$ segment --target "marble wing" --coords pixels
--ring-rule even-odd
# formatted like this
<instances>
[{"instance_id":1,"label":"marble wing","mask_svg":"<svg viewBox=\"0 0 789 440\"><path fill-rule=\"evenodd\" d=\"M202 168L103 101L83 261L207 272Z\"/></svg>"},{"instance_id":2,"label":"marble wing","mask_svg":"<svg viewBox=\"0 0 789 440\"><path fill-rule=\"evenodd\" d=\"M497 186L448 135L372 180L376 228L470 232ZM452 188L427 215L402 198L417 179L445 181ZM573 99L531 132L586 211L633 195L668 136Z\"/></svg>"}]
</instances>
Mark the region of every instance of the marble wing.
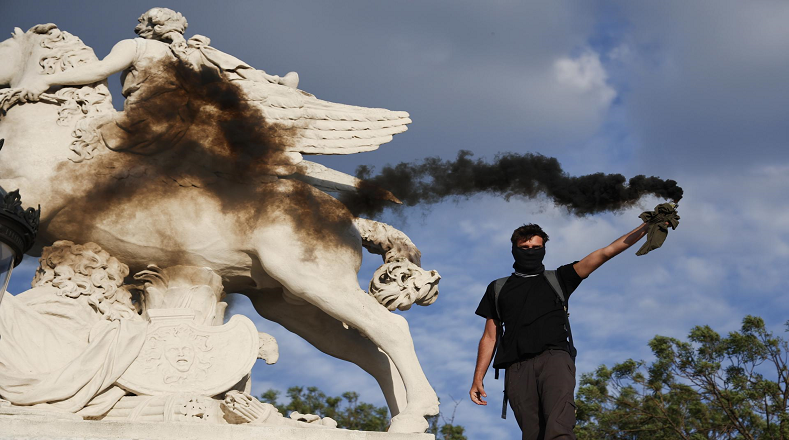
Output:
<instances>
[{"instance_id":1,"label":"marble wing","mask_svg":"<svg viewBox=\"0 0 789 440\"><path fill-rule=\"evenodd\" d=\"M214 69L228 80L239 86L252 104L258 108L268 123L274 123L293 130L293 138L289 150L294 153L327 155L350 154L375 150L381 145L392 140L393 135L404 132L411 121L407 112L340 104L318 99L313 95L296 88L298 76L294 71L281 78L257 69L237 58L210 46L210 39L201 35L194 35L188 42L190 63L197 67Z\"/></svg>"},{"instance_id":2,"label":"marble wing","mask_svg":"<svg viewBox=\"0 0 789 440\"><path fill-rule=\"evenodd\" d=\"M393 135L404 132L411 121L407 112L340 104L319 99L307 92L277 84L255 81L241 80L233 82L241 87L250 102L259 110L268 123L275 123L293 131L292 140L288 148L292 152L311 155L331 155L350 154L376 150L379 146L392 140Z\"/></svg>"},{"instance_id":3,"label":"marble wing","mask_svg":"<svg viewBox=\"0 0 789 440\"><path fill-rule=\"evenodd\" d=\"M288 177L303 181L323 191L332 193L355 192L363 182L352 176L307 160L302 160L301 155L344 155L376 150L379 146L392 140L394 135L406 131L411 120L407 112L340 104L318 99L313 95L298 89L265 81L241 79L232 81L241 89L251 105L259 111L267 123L276 124L289 131L286 151L298 162L296 173ZM394 195L381 188L377 196L395 203L401 203Z\"/></svg>"},{"instance_id":4,"label":"marble wing","mask_svg":"<svg viewBox=\"0 0 789 440\"><path fill-rule=\"evenodd\" d=\"M411 120L407 112L340 104L319 99L307 92L297 89L298 75L292 72L281 78L257 69L237 58L210 46L210 38L197 34L188 40L188 60L194 67L212 69L239 88L250 105L259 111L266 123L276 125L287 131L285 150L293 164L297 166L294 175L282 177L296 178L327 192L355 191L362 182L357 178L303 159L301 155L336 155L357 153L375 150L381 145L391 141L394 135L406 131ZM401 203L396 197L387 191L381 191L382 197L396 203Z\"/></svg>"}]
</instances>

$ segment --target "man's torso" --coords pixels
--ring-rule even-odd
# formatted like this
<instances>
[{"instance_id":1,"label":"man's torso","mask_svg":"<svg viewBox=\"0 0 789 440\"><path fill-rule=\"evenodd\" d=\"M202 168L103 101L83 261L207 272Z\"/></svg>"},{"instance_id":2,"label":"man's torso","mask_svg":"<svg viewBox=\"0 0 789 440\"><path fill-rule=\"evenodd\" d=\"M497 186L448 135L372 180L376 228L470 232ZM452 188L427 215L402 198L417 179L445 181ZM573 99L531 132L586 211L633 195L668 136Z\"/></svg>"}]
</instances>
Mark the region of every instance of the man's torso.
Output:
<instances>
[{"instance_id":1,"label":"man's torso","mask_svg":"<svg viewBox=\"0 0 789 440\"><path fill-rule=\"evenodd\" d=\"M504 323L505 331L494 361L494 367L502 368L513 362L533 357L549 349L569 350L565 325L565 312L561 301L543 274L530 277L510 276L502 288L498 296L498 311L502 314L499 318L496 308L494 282L490 284L476 312L481 317L497 319ZM557 268L557 276L566 300L580 283L581 279L574 270L572 264Z\"/></svg>"}]
</instances>

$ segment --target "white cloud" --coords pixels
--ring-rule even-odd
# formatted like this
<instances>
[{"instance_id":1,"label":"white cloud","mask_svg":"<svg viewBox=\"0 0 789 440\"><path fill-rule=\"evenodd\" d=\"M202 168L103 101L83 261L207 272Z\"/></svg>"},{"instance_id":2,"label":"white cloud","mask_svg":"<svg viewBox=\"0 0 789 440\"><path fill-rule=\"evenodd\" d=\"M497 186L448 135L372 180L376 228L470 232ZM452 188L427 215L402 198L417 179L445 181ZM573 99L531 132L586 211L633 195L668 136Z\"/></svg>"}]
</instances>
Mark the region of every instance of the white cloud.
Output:
<instances>
[{"instance_id":1,"label":"white cloud","mask_svg":"<svg viewBox=\"0 0 789 440\"><path fill-rule=\"evenodd\" d=\"M555 78L559 85L566 87L572 93L588 97L592 103L597 103L600 110L605 111L616 96L616 91L606 82L607 74L596 52L588 50L576 58L563 57L554 62Z\"/></svg>"},{"instance_id":2,"label":"white cloud","mask_svg":"<svg viewBox=\"0 0 789 440\"><path fill-rule=\"evenodd\" d=\"M630 45L622 43L610 50L607 54L608 58L612 60L624 62L629 60L633 55L633 51Z\"/></svg>"},{"instance_id":3,"label":"white cloud","mask_svg":"<svg viewBox=\"0 0 789 440\"><path fill-rule=\"evenodd\" d=\"M691 257L683 257L678 260L677 265L678 269L685 272L685 277L695 285L707 289L714 288L725 281L725 273L723 268L717 265L709 264L709 258Z\"/></svg>"},{"instance_id":4,"label":"white cloud","mask_svg":"<svg viewBox=\"0 0 789 440\"><path fill-rule=\"evenodd\" d=\"M676 178L687 194L680 204L681 223L661 249L637 258L632 248L584 281L571 300L573 330L580 350L578 373L626 359L650 358L647 341L657 333L684 338L692 325L709 324L722 333L737 328L744 314L762 315L772 327L781 324L789 313L786 268L789 251L789 163L785 117L789 4L778 2L683 2L621 3L621 28L595 27L599 13L586 3L454 2L296 2L267 3L267 14L253 2L215 14L216 5L195 2L173 6L186 14L192 31L211 36L215 46L273 74L298 70L305 90L339 102L404 109L411 112L415 123L389 146L370 154L336 159L350 170L356 163L382 163L436 155L448 157L463 147L490 158L500 150L535 151L558 156L570 173L600 171ZM485 195L424 210L405 209L406 222L396 218L389 221L407 232L422 250L424 266L442 272L441 293L436 304L402 313L409 320L422 366L448 409L452 396L460 401L455 422L466 426L469 438L516 438L518 430L513 419L499 420L502 383L487 376L488 407L476 407L466 398L483 321L473 313L488 282L510 272L509 233L523 222L539 222L551 236L546 264L554 267L580 258L636 226L641 208L585 218L571 217L545 200L505 202ZM374 381L354 365L332 359L275 324L260 319L247 304L234 309L253 317L258 328L275 336L282 346L279 364L254 367L255 392L295 385L316 385L332 395L356 389L363 400L382 406L383 398ZM140 11L136 5L94 2L77 12L64 2L53 2L37 10L11 2L0 19L5 29L50 21L79 36L102 57L116 41L126 37ZM14 272L12 291L26 290L35 266L27 261ZM360 278L364 287L381 257L366 257ZM658 200L648 197L641 206L650 209ZM597 45L590 37L613 40ZM120 17L100 20L90 14Z\"/></svg>"}]
</instances>

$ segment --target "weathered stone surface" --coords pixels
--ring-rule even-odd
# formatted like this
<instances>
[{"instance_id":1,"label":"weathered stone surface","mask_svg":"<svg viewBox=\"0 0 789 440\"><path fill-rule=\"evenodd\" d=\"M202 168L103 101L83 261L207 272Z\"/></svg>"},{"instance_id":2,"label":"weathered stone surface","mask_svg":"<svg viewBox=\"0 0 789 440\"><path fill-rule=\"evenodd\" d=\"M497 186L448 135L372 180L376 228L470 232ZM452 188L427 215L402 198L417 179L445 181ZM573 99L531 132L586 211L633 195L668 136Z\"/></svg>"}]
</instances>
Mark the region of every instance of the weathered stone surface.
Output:
<instances>
[{"instance_id":1,"label":"weathered stone surface","mask_svg":"<svg viewBox=\"0 0 789 440\"><path fill-rule=\"evenodd\" d=\"M78 390L68 389L68 380L38 386L37 377L53 377L46 368L17 368L43 373L21 378L45 392L11 397L13 385L0 383L0 397L22 406L44 404L91 418L103 415L126 394L121 375L139 353L148 325L155 326L156 309L179 308L194 326L220 325L224 308L218 288L247 295L260 315L298 334L325 353L355 363L379 382L393 416L390 432L423 433L428 425L425 416L437 414L439 401L420 366L406 319L387 310L433 303L437 294L438 273L419 269L419 249L401 232L373 221L356 218L341 201L322 191L354 191L364 184L358 179L303 160L302 154L348 154L374 150L408 128L408 113L327 102L298 89L298 74L270 75L212 47L207 36L184 37L187 21L179 12L155 7L138 18L137 38L119 41L102 61L80 39L49 24L37 25L25 32L18 28L0 47L0 104L0 138L6 139L0 158L0 188L22 190L27 204L43 206L38 249L59 240L96 244L129 267L124 275L149 270L139 278L148 281L141 314L116 308L113 296L76 295L83 302L69 305L96 307L103 321L95 332L108 340L88 343L81 333L74 344L65 344L75 377L86 377ZM175 355L154 358L182 374L165 374L165 379L186 380L199 370L188 344L173 348ZM386 264L376 275L368 294L357 283L363 246L384 256ZM168 270L208 271L217 279L164 287L163 279L177 280ZM114 111L106 84L107 75L122 71L124 111ZM263 334L245 350L272 363L277 358L276 345ZM210 394L227 386L241 374L234 369L225 382L202 392ZM106 362L109 372L101 368L102 353L121 358L122 362ZM96 371L80 373L78 354ZM139 394L159 393L126 383L126 387ZM385 190L376 192L382 199L397 200ZM37 313L20 300L13 307ZM119 343L112 331L137 345ZM45 353L59 361L57 346ZM187 387L187 392L200 395L202 390ZM58 324L46 324L55 335ZM235 390L248 389L248 381Z\"/></svg>"},{"instance_id":2,"label":"weathered stone surface","mask_svg":"<svg viewBox=\"0 0 789 440\"><path fill-rule=\"evenodd\" d=\"M137 395L154 395L190 393L212 396L227 391L249 374L258 356L259 348L259 336L255 325L246 316L234 315L228 323L220 326L199 326L188 322L170 321L151 324L139 357L129 367L116 383Z\"/></svg>"},{"instance_id":3,"label":"weathered stone surface","mask_svg":"<svg viewBox=\"0 0 789 440\"><path fill-rule=\"evenodd\" d=\"M49 420L38 418L11 418L0 415L0 439L33 440L174 440L325 440L434 440L433 434L406 434L354 431L335 429L307 429L253 425L212 425L179 423L121 422Z\"/></svg>"}]
</instances>

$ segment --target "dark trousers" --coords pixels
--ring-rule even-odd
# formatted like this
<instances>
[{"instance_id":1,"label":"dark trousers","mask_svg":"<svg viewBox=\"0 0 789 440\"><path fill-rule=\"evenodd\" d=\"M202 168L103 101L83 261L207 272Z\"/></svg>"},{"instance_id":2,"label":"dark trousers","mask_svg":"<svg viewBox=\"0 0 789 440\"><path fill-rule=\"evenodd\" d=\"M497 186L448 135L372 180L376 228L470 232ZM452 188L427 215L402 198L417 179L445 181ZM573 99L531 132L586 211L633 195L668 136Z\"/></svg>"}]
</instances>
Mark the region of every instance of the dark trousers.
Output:
<instances>
[{"instance_id":1,"label":"dark trousers","mask_svg":"<svg viewBox=\"0 0 789 440\"><path fill-rule=\"evenodd\" d=\"M522 440L576 440L573 430L575 419L574 389L575 385L575 365L569 353L561 350L548 350L535 357L512 364L506 369L506 389L510 404L522 433Z\"/></svg>"}]
</instances>

